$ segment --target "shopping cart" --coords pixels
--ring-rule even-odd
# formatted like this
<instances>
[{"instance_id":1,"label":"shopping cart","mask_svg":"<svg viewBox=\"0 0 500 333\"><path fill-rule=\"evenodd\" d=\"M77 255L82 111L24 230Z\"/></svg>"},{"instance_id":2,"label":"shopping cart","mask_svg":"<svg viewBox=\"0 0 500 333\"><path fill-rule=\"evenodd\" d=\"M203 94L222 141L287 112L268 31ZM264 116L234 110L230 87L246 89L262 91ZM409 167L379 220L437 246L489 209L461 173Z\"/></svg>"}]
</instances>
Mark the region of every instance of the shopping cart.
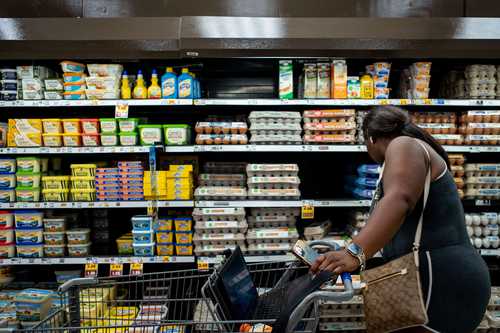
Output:
<instances>
[{"instance_id":1,"label":"shopping cart","mask_svg":"<svg viewBox=\"0 0 500 333\"><path fill-rule=\"evenodd\" d=\"M203 293L204 287L218 270L214 268L208 271L186 270L170 272L149 273L138 276L127 276L104 278L81 278L68 281L59 288L62 307L37 325L25 331L39 333L71 333L75 332L90 333L142 333L239 332L245 327L248 332L262 324L273 325L274 319L258 320L228 320L221 315L212 299ZM345 273L343 277L344 285L344 292L316 291L304 298L291 314L285 332L315 332L319 319L319 301L346 301L352 298L354 293L349 275ZM255 285L263 293L277 288L306 272L308 268L295 261L284 262L262 263L247 265ZM327 246L332 249L339 249L336 244L319 241L312 241L310 246Z\"/></svg>"}]
</instances>

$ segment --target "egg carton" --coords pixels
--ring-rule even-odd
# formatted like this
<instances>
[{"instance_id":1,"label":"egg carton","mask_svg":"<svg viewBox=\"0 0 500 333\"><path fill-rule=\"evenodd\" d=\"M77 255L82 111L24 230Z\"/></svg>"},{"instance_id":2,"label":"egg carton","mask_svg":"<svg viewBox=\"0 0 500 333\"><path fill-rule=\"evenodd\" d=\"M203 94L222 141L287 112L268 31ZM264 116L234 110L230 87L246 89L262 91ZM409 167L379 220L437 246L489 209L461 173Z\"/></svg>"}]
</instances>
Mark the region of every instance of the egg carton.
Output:
<instances>
[{"instance_id":1,"label":"egg carton","mask_svg":"<svg viewBox=\"0 0 500 333\"><path fill-rule=\"evenodd\" d=\"M472 185L499 185L500 187L500 177L483 177L479 176L481 177L468 177L465 179L465 183L467 186Z\"/></svg>"},{"instance_id":2,"label":"egg carton","mask_svg":"<svg viewBox=\"0 0 500 333\"><path fill-rule=\"evenodd\" d=\"M296 217L292 217L281 215L276 216L248 216L248 224L250 228L266 228L287 227L296 227Z\"/></svg>"},{"instance_id":3,"label":"egg carton","mask_svg":"<svg viewBox=\"0 0 500 333\"><path fill-rule=\"evenodd\" d=\"M198 246L211 245L216 245L221 246L230 245L234 245L245 246L245 238L244 234L238 233L226 233L222 234L218 233L214 233L212 234L195 234L193 237L193 242L197 248Z\"/></svg>"},{"instance_id":4,"label":"egg carton","mask_svg":"<svg viewBox=\"0 0 500 333\"><path fill-rule=\"evenodd\" d=\"M500 171L470 171L465 173L466 178L489 177L499 177L500 175Z\"/></svg>"},{"instance_id":5,"label":"egg carton","mask_svg":"<svg viewBox=\"0 0 500 333\"><path fill-rule=\"evenodd\" d=\"M302 144L302 137L298 134L288 135L282 134L276 134L268 135L252 134L250 141L251 144Z\"/></svg>"},{"instance_id":6,"label":"egg carton","mask_svg":"<svg viewBox=\"0 0 500 333\"><path fill-rule=\"evenodd\" d=\"M365 319L364 314L363 314L356 316L357 315L345 316L332 315L324 314L320 314L320 320L319 318L320 323L357 323L355 322L365 323Z\"/></svg>"},{"instance_id":7,"label":"egg carton","mask_svg":"<svg viewBox=\"0 0 500 333\"><path fill-rule=\"evenodd\" d=\"M193 218L196 222L201 221L219 221L232 220L241 221L245 220L245 209L240 207L236 208L194 208L192 214Z\"/></svg>"},{"instance_id":8,"label":"egg carton","mask_svg":"<svg viewBox=\"0 0 500 333\"><path fill-rule=\"evenodd\" d=\"M500 172L500 164L498 163L467 163L465 166L465 171L467 175L470 172L483 172L487 173L492 172Z\"/></svg>"},{"instance_id":9,"label":"egg carton","mask_svg":"<svg viewBox=\"0 0 500 333\"><path fill-rule=\"evenodd\" d=\"M415 112L411 114L411 116L413 121L419 125L422 124L432 124L430 123L439 124L456 124L457 117L454 113L444 112L439 113L435 112Z\"/></svg>"},{"instance_id":10,"label":"egg carton","mask_svg":"<svg viewBox=\"0 0 500 333\"><path fill-rule=\"evenodd\" d=\"M500 133L500 123L469 123L460 127L460 132L461 134L478 135L499 135Z\"/></svg>"},{"instance_id":11,"label":"egg carton","mask_svg":"<svg viewBox=\"0 0 500 333\"><path fill-rule=\"evenodd\" d=\"M465 198L470 199L489 199L487 200L496 199L500 199L500 188L488 189L475 189L467 188L465 192Z\"/></svg>"},{"instance_id":12,"label":"egg carton","mask_svg":"<svg viewBox=\"0 0 500 333\"><path fill-rule=\"evenodd\" d=\"M234 233L232 234L241 233L245 233L249 227L245 219L240 221L236 220L228 220L226 221L197 221L195 228L195 233Z\"/></svg>"},{"instance_id":13,"label":"egg carton","mask_svg":"<svg viewBox=\"0 0 500 333\"><path fill-rule=\"evenodd\" d=\"M465 161L465 156L462 154L449 154L448 156L451 165L456 165L460 166L464 165Z\"/></svg>"},{"instance_id":14,"label":"egg carton","mask_svg":"<svg viewBox=\"0 0 500 333\"><path fill-rule=\"evenodd\" d=\"M465 214L465 221L467 226L481 226L479 225L485 226L493 224L500 224L500 215L499 213L491 212L484 212L482 213L469 213Z\"/></svg>"},{"instance_id":15,"label":"egg carton","mask_svg":"<svg viewBox=\"0 0 500 333\"><path fill-rule=\"evenodd\" d=\"M294 228L288 228L284 227L282 228L266 228L248 229L246 236L246 238L249 244L268 243L293 242L298 239L299 236L297 230Z\"/></svg>"},{"instance_id":16,"label":"egg carton","mask_svg":"<svg viewBox=\"0 0 500 333\"><path fill-rule=\"evenodd\" d=\"M196 141L196 144L203 145L227 145L231 144L235 145L240 144L248 144L248 138L246 134L197 134L195 141Z\"/></svg>"},{"instance_id":17,"label":"egg carton","mask_svg":"<svg viewBox=\"0 0 500 333\"><path fill-rule=\"evenodd\" d=\"M433 137L439 144L444 145L462 145L464 142L464 136L459 134L434 134Z\"/></svg>"},{"instance_id":18,"label":"egg carton","mask_svg":"<svg viewBox=\"0 0 500 333\"><path fill-rule=\"evenodd\" d=\"M293 177L298 175L299 169L298 164L248 164L246 170L248 177Z\"/></svg>"},{"instance_id":19,"label":"egg carton","mask_svg":"<svg viewBox=\"0 0 500 333\"><path fill-rule=\"evenodd\" d=\"M294 124L272 123L268 123L266 124L251 124L250 129L251 133L254 134L266 135L274 132L278 132L278 134L299 135L301 134L302 128L299 124Z\"/></svg>"},{"instance_id":20,"label":"egg carton","mask_svg":"<svg viewBox=\"0 0 500 333\"><path fill-rule=\"evenodd\" d=\"M198 256L212 256L221 254L226 250L228 249L233 250L235 249L237 245L235 244L213 245L209 244L204 244L206 245L199 245L194 248L194 253ZM240 249L244 254L247 250L247 249L245 245L240 245Z\"/></svg>"},{"instance_id":21,"label":"egg carton","mask_svg":"<svg viewBox=\"0 0 500 333\"><path fill-rule=\"evenodd\" d=\"M194 195L196 200L244 200L247 196L247 192L246 188L242 187L235 187L213 186L203 186L196 188Z\"/></svg>"},{"instance_id":22,"label":"egg carton","mask_svg":"<svg viewBox=\"0 0 500 333\"><path fill-rule=\"evenodd\" d=\"M479 237L498 236L499 234L499 226L496 224L490 224L492 225L482 226L467 226L467 232L470 238L471 237ZM489 243L488 246L489 248Z\"/></svg>"},{"instance_id":23,"label":"egg carton","mask_svg":"<svg viewBox=\"0 0 500 333\"><path fill-rule=\"evenodd\" d=\"M198 178L198 182L200 186L232 186L241 187L245 186L247 180L246 175L242 174L200 174Z\"/></svg>"},{"instance_id":24,"label":"egg carton","mask_svg":"<svg viewBox=\"0 0 500 333\"><path fill-rule=\"evenodd\" d=\"M366 331L366 325L364 322L360 321L358 322L320 322L318 326L319 331L335 331L340 332L345 331L351 333L365 333Z\"/></svg>"},{"instance_id":25,"label":"egg carton","mask_svg":"<svg viewBox=\"0 0 500 333\"><path fill-rule=\"evenodd\" d=\"M467 145L498 145L500 141L500 135L466 135L464 139L464 143Z\"/></svg>"},{"instance_id":26,"label":"egg carton","mask_svg":"<svg viewBox=\"0 0 500 333\"><path fill-rule=\"evenodd\" d=\"M296 130L282 130L270 129L268 130L256 130L250 132L252 136L250 140L251 143L253 137L257 137L257 139L262 139L258 141L264 141L263 139L267 137L270 137L276 141L276 137L281 137L292 138L298 136L300 136L302 132L302 129ZM289 140L287 141L291 141L293 140Z\"/></svg>"},{"instance_id":27,"label":"egg carton","mask_svg":"<svg viewBox=\"0 0 500 333\"><path fill-rule=\"evenodd\" d=\"M356 130L354 129L355 130L341 131L312 131L308 130L304 131L305 136L313 136L326 135L324 136L333 135L348 135L354 137L356 137Z\"/></svg>"},{"instance_id":28,"label":"egg carton","mask_svg":"<svg viewBox=\"0 0 500 333\"><path fill-rule=\"evenodd\" d=\"M303 113L304 122L311 122L315 120L319 120L332 121L332 119L338 119L339 121L343 121L354 122L354 118L356 115L356 111L353 109L331 109L329 110L305 110Z\"/></svg>"},{"instance_id":29,"label":"egg carton","mask_svg":"<svg viewBox=\"0 0 500 333\"><path fill-rule=\"evenodd\" d=\"M309 144L326 144L351 143L355 143L356 139L356 136L351 134L328 134L310 135L306 134L304 137L304 143Z\"/></svg>"},{"instance_id":30,"label":"egg carton","mask_svg":"<svg viewBox=\"0 0 500 333\"><path fill-rule=\"evenodd\" d=\"M354 130L356 129L356 122L333 122L311 122L305 123L303 127L305 131L317 131L324 132L337 131L344 132Z\"/></svg>"},{"instance_id":31,"label":"egg carton","mask_svg":"<svg viewBox=\"0 0 500 333\"><path fill-rule=\"evenodd\" d=\"M421 128L425 130L429 133L434 135L435 134L456 134L458 131L456 124L452 123L417 123L416 125Z\"/></svg>"},{"instance_id":32,"label":"egg carton","mask_svg":"<svg viewBox=\"0 0 500 333\"><path fill-rule=\"evenodd\" d=\"M325 301L320 301L319 306L320 311L324 310L335 309L352 309L350 310L362 309L364 304L362 295L355 295L350 300L341 302Z\"/></svg>"},{"instance_id":33,"label":"egg carton","mask_svg":"<svg viewBox=\"0 0 500 333\"><path fill-rule=\"evenodd\" d=\"M249 119L252 125L257 124L270 124L274 123L289 124L300 124L302 119L300 112L292 111L251 111L248 119Z\"/></svg>"},{"instance_id":34,"label":"egg carton","mask_svg":"<svg viewBox=\"0 0 500 333\"><path fill-rule=\"evenodd\" d=\"M320 321L322 318L324 322L329 322L327 321L333 322L338 321L334 318L350 319L352 320L341 320L344 321L359 321L362 317L364 320L364 315L363 306L353 308L324 308L320 307L319 316L320 314Z\"/></svg>"},{"instance_id":35,"label":"egg carton","mask_svg":"<svg viewBox=\"0 0 500 333\"><path fill-rule=\"evenodd\" d=\"M308 240L318 240L322 239L327 235L330 230L331 226L331 222L330 221L326 221L319 224L309 226L304 229L304 235L307 241Z\"/></svg>"},{"instance_id":36,"label":"egg carton","mask_svg":"<svg viewBox=\"0 0 500 333\"><path fill-rule=\"evenodd\" d=\"M473 237L470 239L471 243L475 248L480 249L498 249L500 246L500 238L497 236L486 236L482 237Z\"/></svg>"},{"instance_id":37,"label":"egg carton","mask_svg":"<svg viewBox=\"0 0 500 333\"><path fill-rule=\"evenodd\" d=\"M201 134L243 134L247 133L248 128L247 123L243 122L197 122L195 128L196 133Z\"/></svg>"},{"instance_id":38,"label":"egg carton","mask_svg":"<svg viewBox=\"0 0 500 333\"><path fill-rule=\"evenodd\" d=\"M247 163L243 162L206 162L203 167L204 173L212 173L227 174L225 173L234 174L244 174L246 171Z\"/></svg>"},{"instance_id":39,"label":"egg carton","mask_svg":"<svg viewBox=\"0 0 500 333\"><path fill-rule=\"evenodd\" d=\"M296 189L254 189L252 188L248 190L248 199L253 200L300 200L300 190Z\"/></svg>"},{"instance_id":40,"label":"egg carton","mask_svg":"<svg viewBox=\"0 0 500 333\"><path fill-rule=\"evenodd\" d=\"M258 188L265 189L282 188L280 189L289 188L298 188L300 184L300 180L299 177L293 176L291 177L249 177L247 182L249 188Z\"/></svg>"},{"instance_id":41,"label":"egg carton","mask_svg":"<svg viewBox=\"0 0 500 333\"><path fill-rule=\"evenodd\" d=\"M253 217L263 216L261 217L268 216L279 216L296 217L300 216L301 212L300 208L288 207L278 207L274 208L268 207L261 207L257 208L251 208L249 212L249 216L255 216Z\"/></svg>"},{"instance_id":42,"label":"egg carton","mask_svg":"<svg viewBox=\"0 0 500 333\"><path fill-rule=\"evenodd\" d=\"M500 184L496 183L492 184L491 183L485 184L480 184L475 183L471 184L466 184L465 186L466 190L471 190L490 189L498 189L500 188Z\"/></svg>"},{"instance_id":43,"label":"egg carton","mask_svg":"<svg viewBox=\"0 0 500 333\"><path fill-rule=\"evenodd\" d=\"M283 254L288 253L291 251L293 244L288 242L281 242L277 243L269 243L249 244L246 253L250 255L261 255L278 254L276 253Z\"/></svg>"}]
</instances>

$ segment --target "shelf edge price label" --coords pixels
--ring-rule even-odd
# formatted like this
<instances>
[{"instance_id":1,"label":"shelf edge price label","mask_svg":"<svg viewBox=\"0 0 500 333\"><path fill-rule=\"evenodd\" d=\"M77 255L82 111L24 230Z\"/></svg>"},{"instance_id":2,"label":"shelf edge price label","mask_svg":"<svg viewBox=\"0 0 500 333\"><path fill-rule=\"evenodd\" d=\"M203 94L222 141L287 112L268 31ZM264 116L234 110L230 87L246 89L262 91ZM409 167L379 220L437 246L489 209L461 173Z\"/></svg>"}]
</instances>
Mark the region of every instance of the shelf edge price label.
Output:
<instances>
[{"instance_id":1,"label":"shelf edge price label","mask_svg":"<svg viewBox=\"0 0 500 333\"><path fill-rule=\"evenodd\" d=\"M304 201L302 206L301 213L301 218L304 219L313 219L314 217L314 206L312 201Z\"/></svg>"},{"instance_id":2,"label":"shelf edge price label","mask_svg":"<svg viewBox=\"0 0 500 333\"><path fill-rule=\"evenodd\" d=\"M143 274L143 263L139 262L134 262L130 264L130 275L138 276Z\"/></svg>"},{"instance_id":3,"label":"shelf edge price label","mask_svg":"<svg viewBox=\"0 0 500 333\"><path fill-rule=\"evenodd\" d=\"M208 271L209 269L209 265L208 261L204 260L203 258L199 258L197 262L197 267L199 271Z\"/></svg>"},{"instance_id":4,"label":"shelf edge price label","mask_svg":"<svg viewBox=\"0 0 500 333\"><path fill-rule=\"evenodd\" d=\"M476 206L491 206L492 204L491 205L491 200L476 200L475 203Z\"/></svg>"},{"instance_id":5,"label":"shelf edge price label","mask_svg":"<svg viewBox=\"0 0 500 333\"><path fill-rule=\"evenodd\" d=\"M125 103L117 103L115 107L115 118L128 118L129 109L129 105Z\"/></svg>"},{"instance_id":6,"label":"shelf edge price label","mask_svg":"<svg viewBox=\"0 0 500 333\"><path fill-rule=\"evenodd\" d=\"M89 278L93 278L97 277L98 271L98 264L96 263L88 263L86 264L85 265L85 277Z\"/></svg>"},{"instance_id":7,"label":"shelf edge price label","mask_svg":"<svg viewBox=\"0 0 500 333\"><path fill-rule=\"evenodd\" d=\"M123 264L119 263L112 263L114 264L110 264L110 276L122 276L123 274Z\"/></svg>"}]
</instances>

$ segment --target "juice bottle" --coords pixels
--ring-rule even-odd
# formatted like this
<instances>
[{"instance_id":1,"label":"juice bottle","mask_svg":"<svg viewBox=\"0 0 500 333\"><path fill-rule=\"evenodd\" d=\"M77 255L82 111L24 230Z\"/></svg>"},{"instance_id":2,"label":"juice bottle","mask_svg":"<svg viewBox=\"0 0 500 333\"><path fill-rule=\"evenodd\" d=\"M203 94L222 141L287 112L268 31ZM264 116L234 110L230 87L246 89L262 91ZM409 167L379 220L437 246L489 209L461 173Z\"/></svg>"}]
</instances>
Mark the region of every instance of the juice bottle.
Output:
<instances>
[{"instance_id":1,"label":"juice bottle","mask_svg":"<svg viewBox=\"0 0 500 333\"><path fill-rule=\"evenodd\" d=\"M123 71L121 85L121 98L124 99L131 99L131 90L127 71Z\"/></svg>"},{"instance_id":2,"label":"juice bottle","mask_svg":"<svg viewBox=\"0 0 500 333\"><path fill-rule=\"evenodd\" d=\"M171 99L175 99L178 97L177 76L174 71L172 67L167 67L165 74L161 77L161 82L162 98Z\"/></svg>"},{"instance_id":3,"label":"juice bottle","mask_svg":"<svg viewBox=\"0 0 500 333\"><path fill-rule=\"evenodd\" d=\"M182 74L179 76L178 81L178 97L182 99L192 99L193 97L193 79L191 75L189 73L188 68L183 68L182 70Z\"/></svg>"},{"instance_id":4,"label":"juice bottle","mask_svg":"<svg viewBox=\"0 0 500 333\"><path fill-rule=\"evenodd\" d=\"M158 78L156 70L153 70L152 73L151 84L148 88L148 98L151 99L160 99L162 94L161 92L161 88L158 83Z\"/></svg>"},{"instance_id":5,"label":"juice bottle","mask_svg":"<svg viewBox=\"0 0 500 333\"><path fill-rule=\"evenodd\" d=\"M192 73L190 73L193 78L193 98L200 98L199 80L196 78L196 74Z\"/></svg>"},{"instance_id":6,"label":"juice bottle","mask_svg":"<svg viewBox=\"0 0 500 333\"><path fill-rule=\"evenodd\" d=\"M373 79L372 79L371 75L367 74L366 74L361 77L360 81L361 93L361 98L364 99L373 99L374 97Z\"/></svg>"},{"instance_id":7,"label":"juice bottle","mask_svg":"<svg viewBox=\"0 0 500 333\"><path fill-rule=\"evenodd\" d=\"M133 98L136 99L146 99L147 97L147 89L145 86L143 75L141 70L139 70L137 75L136 84L133 90Z\"/></svg>"}]
</instances>

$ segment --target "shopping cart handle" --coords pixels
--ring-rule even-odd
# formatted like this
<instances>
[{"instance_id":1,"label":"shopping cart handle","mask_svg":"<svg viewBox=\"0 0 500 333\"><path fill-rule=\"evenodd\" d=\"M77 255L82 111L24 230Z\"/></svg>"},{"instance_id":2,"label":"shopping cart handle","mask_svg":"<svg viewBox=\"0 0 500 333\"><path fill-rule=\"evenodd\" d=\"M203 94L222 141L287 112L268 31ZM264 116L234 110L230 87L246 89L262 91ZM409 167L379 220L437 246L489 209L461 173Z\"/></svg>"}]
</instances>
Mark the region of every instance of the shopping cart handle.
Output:
<instances>
[{"instance_id":1,"label":"shopping cart handle","mask_svg":"<svg viewBox=\"0 0 500 333\"><path fill-rule=\"evenodd\" d=\"M97 284L98 280L95 278L76 278L67 281L61 285L58 289L59 292L65 292L74 286L85 286L90 285Z\"/></svg>"},{"instance_id":2,"label":"shopping cart handle","mask_svg":"<svg viewBox=\"0 0 500 333\"><path fill-rule=\"evenodd\" d=\"M329 250L337 251L341 249L341 247L335 242L328 241L322 240L314 240L308 242L309 246L313 247L318 246L324 246L329 248Z\"/></svg>"}]
</instances>

